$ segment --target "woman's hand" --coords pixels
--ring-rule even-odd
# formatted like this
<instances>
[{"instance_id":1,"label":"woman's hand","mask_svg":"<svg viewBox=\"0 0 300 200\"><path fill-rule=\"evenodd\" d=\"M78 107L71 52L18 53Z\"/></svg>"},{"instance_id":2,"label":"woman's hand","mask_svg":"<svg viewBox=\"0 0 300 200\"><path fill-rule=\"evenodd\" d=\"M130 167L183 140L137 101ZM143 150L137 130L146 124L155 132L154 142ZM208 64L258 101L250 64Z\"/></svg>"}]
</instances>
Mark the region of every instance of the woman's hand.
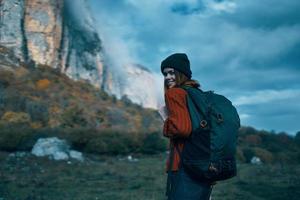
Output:
<instances>
[{"instance_id":1,"label":"woman's hand","mask_svg":"<svg viewBox=\"0 0 300 200\"><path fill-rule=\"evenodd\" d=\"M160 107L158 111L160 115L164 122L166 120L168 116L168 112L166 106L164 105Z\"/></svg>"}]
</instances>

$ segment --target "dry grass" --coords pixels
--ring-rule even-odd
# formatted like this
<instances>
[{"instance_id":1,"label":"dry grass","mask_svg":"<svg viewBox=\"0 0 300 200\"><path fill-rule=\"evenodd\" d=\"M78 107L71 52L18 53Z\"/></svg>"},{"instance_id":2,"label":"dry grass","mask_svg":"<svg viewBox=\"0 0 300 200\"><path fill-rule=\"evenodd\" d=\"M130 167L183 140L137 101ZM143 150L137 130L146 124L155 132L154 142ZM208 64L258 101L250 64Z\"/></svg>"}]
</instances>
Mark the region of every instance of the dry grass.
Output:
<instances>
[{"instance_id":1,"label":"dry grass","mask_svg":"<svg viewBox=\"0 0 300 200\"><path fill-rule=\"evenodd\" d=\"M83 163L72 161L71 165L64 161L52 161L45 158L39 158L29 155L22 157L9 157L8 153L0 152L0 198L7 200L28 199L35 199L56 200L65 199L79 200L84 199L113 200L117 199L124 200L138 199L149 200L157 200L164 199L165 183L165 175L164 170L165 154L161 154L149 156L141 155L136 156L139 160L136 162L130 162L124 157L116 157L88 155L87 160ZM285 199L294 200L298 200L300 197L299 186L300 188L300 170L299 165L289 165L285 166L275 165L262 165L258 166L245 164L239 165L239 175L232 180L219 183L213 189L212 200L244 200L248 199L255 200L281 200Z\"/></svg>"}]
</instances>

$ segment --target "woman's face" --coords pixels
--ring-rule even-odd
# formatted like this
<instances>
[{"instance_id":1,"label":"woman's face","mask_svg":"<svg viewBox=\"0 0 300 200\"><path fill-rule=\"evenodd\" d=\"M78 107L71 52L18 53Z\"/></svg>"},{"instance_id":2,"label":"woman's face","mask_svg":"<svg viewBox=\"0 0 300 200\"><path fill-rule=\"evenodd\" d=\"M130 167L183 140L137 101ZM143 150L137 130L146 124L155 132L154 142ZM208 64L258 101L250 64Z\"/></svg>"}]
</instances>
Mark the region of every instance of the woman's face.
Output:
<instances>
[{"instance_id":1,"label":"woman's face","mask_svg":"<svg viewBox=\"0 0 300 200\"><path fill-rule=\"evenodd\" d=\"M163 72L165 84L166 84L167 88L171 88L176 86L175 74L175 70L172 68L164 68Z\"/></svg>"}]
</instances>

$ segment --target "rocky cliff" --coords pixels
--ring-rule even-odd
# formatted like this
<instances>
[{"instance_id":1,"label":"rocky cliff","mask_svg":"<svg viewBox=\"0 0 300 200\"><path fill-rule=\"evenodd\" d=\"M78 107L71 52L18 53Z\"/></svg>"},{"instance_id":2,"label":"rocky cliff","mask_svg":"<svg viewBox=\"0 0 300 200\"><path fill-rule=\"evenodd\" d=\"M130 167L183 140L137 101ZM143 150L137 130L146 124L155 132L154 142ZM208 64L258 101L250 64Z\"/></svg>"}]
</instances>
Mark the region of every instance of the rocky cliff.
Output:
<instances>
[{"instance_id":1,"label":"rocky cliff","mask_svg":"<svg viewBox=\"0 0 300 200\"><path fill-rule=\"evenodd\" d=\"M105 72L104 87L103 89L109 93L115 95L119 98L128 98L133 102L143 106L144 107L157 108L157 102L158 98L155 86L155 80L153 75L148 69L141 65L137 64L125 64L122 68L122 70L115 71L114 68L107 67Z\"/></svg>"},{"instance_id":2,"label":"rocky cliff","mask_svg":"<svg viewBox=\"0 0 300 200\"><path fill-rule=\"evenodd\" d=\"M86 80L95 86L117 96L119 98L125 95L134 102L144 106L155 108L157 104L155 95L154 88L146 89L139 88L145 83L153 81L149 71L136 65L111 67L103 49L101 40L96 30L92 17L89 13L89 9L85 0L62 0L58 1L54 0L0 0L0 7L1 14L0 25L0 41L1 45L11 48L16 56L22 61L26 63L33 63L45 65L58 69L63 73L67 74L71 78L75 80ZM143 82L140 85L139 81ZM122 70L117 69L122 68Z\"/></svg>"},{"instance_id":3,"label":"rocky cliff","mask_svg":"<svg viewBox=\"0 0 300 200\"><path fill-rule=\"evenodd\" d=\"M103 61L103 57L101 49L101 42L95 29L93 29L91 17L88 14L88 10L83 0L72 1L68 0L63 1L49 0L34 0L30 1L20 0L1 0L1 28L0 32L2 45L11 47L21 60L25 62L33 61L36 63L50 66L54 68L59 68L61 72L65 73L70 77L76 80L85 79L89 80L92 84L100 88L102 85ZM78 13L87 13L80 18L75 14Z\"/></svg>"}]
</instances>

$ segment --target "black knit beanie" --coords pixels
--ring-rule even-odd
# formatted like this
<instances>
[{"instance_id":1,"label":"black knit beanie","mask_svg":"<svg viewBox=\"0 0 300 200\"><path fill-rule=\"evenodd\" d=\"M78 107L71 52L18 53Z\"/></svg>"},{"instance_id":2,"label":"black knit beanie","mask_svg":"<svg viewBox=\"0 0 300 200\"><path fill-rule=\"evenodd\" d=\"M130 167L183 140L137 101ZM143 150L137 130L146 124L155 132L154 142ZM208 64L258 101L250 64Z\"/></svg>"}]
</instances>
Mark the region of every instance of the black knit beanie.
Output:
<instances>
[{"instance_id":1,"label":"black knit beanie","mask_svg":"<svg viewBox=\"0 0 300 200\"><path fill-rule=\"evenodd\" d=\"M164 68L173 68L180 72L184 74L189 78L191 78L192 74L190 67L190 63L188 58L186 54L184 53L176 53L169 56L164 60L161 63L161 72L163 73Z\"/></svg>"}]
</instances>

